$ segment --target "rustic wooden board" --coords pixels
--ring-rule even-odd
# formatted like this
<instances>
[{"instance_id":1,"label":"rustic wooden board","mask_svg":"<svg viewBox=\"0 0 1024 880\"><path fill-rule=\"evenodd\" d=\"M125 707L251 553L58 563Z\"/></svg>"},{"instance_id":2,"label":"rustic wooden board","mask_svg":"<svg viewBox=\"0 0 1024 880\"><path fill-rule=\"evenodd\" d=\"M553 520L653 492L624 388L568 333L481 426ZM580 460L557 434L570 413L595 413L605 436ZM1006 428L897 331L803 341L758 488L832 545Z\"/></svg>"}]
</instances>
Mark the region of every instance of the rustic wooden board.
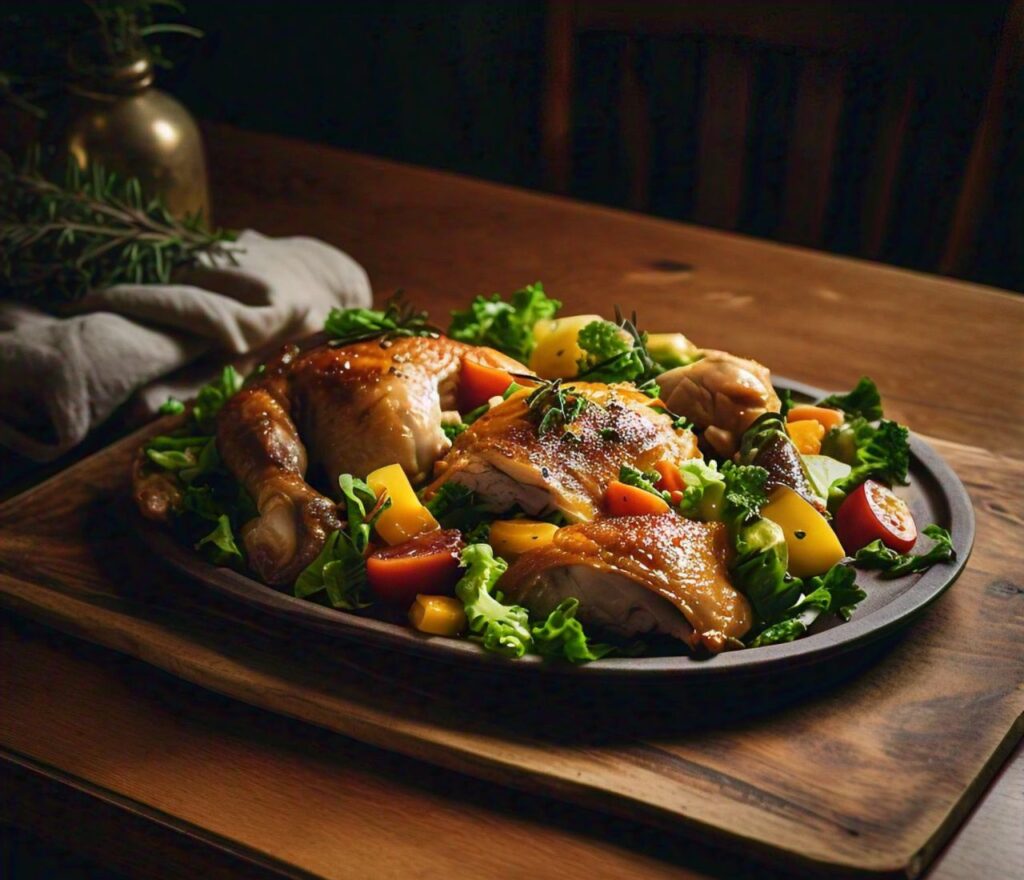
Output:
<instances>
[{"instance_id":1,"label":"rustic wooden board","mask_svg":"<svg viewBox=\"0 0 1024 880\"><path fill-rule=\"evenodd\" d=\"M936 442L974 496L979 530L973 557L961 579L875 666L830 693L765 716L702 728L659 724L657 736L609 735L578 742L495 722L493 706L460 700L458 689L433 689L390 655L370 657L348 647L275 637L266 622L203 595L195 586L175 579L143 551L120 514L130 452L138 438L130 437L0 507L0 599L6 607L75 635L134 656L212 690L455 770L748 848L795 867L913 876L919 873L960 820L1022 733L1024 704L1024 597L1014 531L1019 526L1024 464L972 448ZM685 716L686 707L665 706L661 716Z\"/></svg>"}]
</instances>

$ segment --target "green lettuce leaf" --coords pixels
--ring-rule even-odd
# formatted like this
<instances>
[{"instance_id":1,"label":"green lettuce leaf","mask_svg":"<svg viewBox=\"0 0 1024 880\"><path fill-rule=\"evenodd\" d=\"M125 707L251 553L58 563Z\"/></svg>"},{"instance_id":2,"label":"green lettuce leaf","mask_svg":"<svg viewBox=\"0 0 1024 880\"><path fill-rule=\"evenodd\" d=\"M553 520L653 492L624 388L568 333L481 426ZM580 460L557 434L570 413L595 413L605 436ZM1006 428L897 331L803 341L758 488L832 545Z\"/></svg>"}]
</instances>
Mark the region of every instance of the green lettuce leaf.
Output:
<instances>
[{"instance_id":1,"label":"green lettuce leaf","mask_svg":"<svg viewBox=\"0 0 1024 880\"><path fill-rule=\"evenodd\" d=\"M830 507L834 505L867 479L876 479L889 485L906 484L909 465L909 430L896 422L884 419L875 426L863 418L857 417L830 431L822 445L822 453L844 460L841 456L850 454L845 445L852 445L853 455L852 468L848 476L833 483L830 488Z\"/></svg>"},{"instance_id":2,"label":"green lettuce leaf","mask_svg":"<svg viewBox=\"0 0 1024 880\"><path fill-rule=\"evenodd\" d=\"M507 303L497 293L490 297L477 296L466 310L452 312L452 318L448 333L451 338L471 344L489 346L523 362L527 361L534 347L533 327L540 320L553 318L561 306L560 302L547 296L541 283L537 282L515 292Z\"/></svg>"},{"instance_id":3,"label":"green lettuce leaf","mask_svg":"<svg viewBox=\"0 0 1024 880\"><path fill-rule=\"evenodd\" d=\"M243 560L243 555L235 540L230 519L227 514L220 514L217 518L217 524L214 529L201 538L195 545L209 561L216 565L226 566L236 564L240 564Z\"/></svg>"},{"instance_id":4,"label":"green lettuce leaf","mask_svg":"<svg viewBox=\"0 0 1024 880\"><path fill-rule=\"evenodd\" d=\"M874 382L869 377L862 377L853 390L846 394L832 394L819 401L817 405L841 410L854 417L861 417L869 421L877 421L883 417L883 410L880 394Z\"/></svg>"},{"instance_id":5,"label":"green lettuce leaf","mask_svg":"<svg viewBox=\"0 0 1024 880\"><path fill-rule=\"evenodd\" d=\"M501 594L494 589L498 580L507 569L507 562L494 556L492 548L486 544L470 544L462 551L460 565L467 570L455 587L456 595L463 603L471 636L487 650L509 657L520 658L534 646L527 610L519 606L502 604Z\"/></svg>"},{"instance_id":6,"label":"green lettuce leaf","mask_svg":"<svg viewBox=\"0 0 1024 880\"><path fill-rule=\"evenodd\" d=\"M950 533L938 525L933 524L923 528L923 534L932 539L934 544L924 555L902 554L885 546L880 540L876 540L856 552L853 563L860 568L880 570L883 578L890 579L925 571L935 564L952 560L955 556Z\"/></svg>"},{"instance_id":7,"label":"green lettuce leaf","mask_svg":"<svg viewBox=\"0 0 1024 880\"><path fill-rule=\"evenodd\" d=\"M576 598L569 598L564 600L552 611L541 625L532 627L531 632L537 652L548 659L564 659L574 663L591 662L607 655L614 649L611 645L589 643L582 624L575 617L579 604Z\"/></svg>"},{"instance_id":8,"label":"green lettuce leaf","mask_svg":"<svg viewBox=\"0 0 1024 880\"><path fill-rule=\"evenodd\" d=\"M726 483L725 477L714 461L706 462L699 459L692 459L679 466L678 470L686 486L683 492L683 497L678 506L680 513L688 518L701 520L707 522L722 520L725 500Z\"/></svg>"}]
</instances>

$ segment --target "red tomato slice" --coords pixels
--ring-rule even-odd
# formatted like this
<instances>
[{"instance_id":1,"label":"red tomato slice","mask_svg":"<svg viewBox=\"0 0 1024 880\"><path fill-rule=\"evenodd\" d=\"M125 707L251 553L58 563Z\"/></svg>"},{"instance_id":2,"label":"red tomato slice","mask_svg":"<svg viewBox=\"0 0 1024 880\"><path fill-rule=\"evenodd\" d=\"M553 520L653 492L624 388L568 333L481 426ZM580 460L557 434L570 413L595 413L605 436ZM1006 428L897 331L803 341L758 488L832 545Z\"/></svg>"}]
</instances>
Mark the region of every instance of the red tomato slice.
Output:
<instances>
[{"instance_id":1,"label":"red tomato slice","mask_svg":"<svg viewBox=\"0 0 1024 880\"><path fill-rule=\"evenodd\" d=\"M423 534L401 544L376 550L366 559L368 582L375 595L385 602L407 609L419 594L438 595L451 594L458 579L460 555L464 545L458 530L443 530Z\"/></svg>"},{"instance_id":2,"label":"red tomato slice","mask_svg":"<svg viewBox=\"0 0 1024 880\"><path fill-rule=\"evenodd\" d=\"M901 553L907 553L913 548L918 534L916 524L906 503L885 486L869 479L851 493L842 503L835 517L835 530L846 552L851 555L875 539L879 539L888 547Z\"/></svg>"},{"instance_id":3,"label":"red tomato slice","mask_svg":"<svg viewBox=\"0 0 1024 880\"><path fill-rule=\"evenodd\" d=\"M460 413L467 413L486 403L493 397L502 395L514 381L510 373L502 369L483 365L464 357L461 368L457 396L457 405Z\"/></svg>"}]
</instances>

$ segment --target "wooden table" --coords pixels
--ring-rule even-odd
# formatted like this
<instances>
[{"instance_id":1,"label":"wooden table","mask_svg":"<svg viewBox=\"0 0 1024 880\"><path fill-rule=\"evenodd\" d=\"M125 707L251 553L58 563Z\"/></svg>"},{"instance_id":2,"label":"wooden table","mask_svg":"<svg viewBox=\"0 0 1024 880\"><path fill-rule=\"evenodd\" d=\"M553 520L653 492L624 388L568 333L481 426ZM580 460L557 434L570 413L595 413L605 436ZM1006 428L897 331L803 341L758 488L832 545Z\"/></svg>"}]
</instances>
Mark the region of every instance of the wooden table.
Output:
<instances>
[{"instance_id":1,"label":"wooden table","mask_svg":"<svg viewBox=\"0 0 1024 880\"><path fill-rule=\"evenodd\" d=\"M765 872L717 849L578 808L499 789L199 691L141 664L5 615L2 622L0 762L2 817L133 876L551 876L710 877ZM207 129L219 223L277 234L312 234L343 247L364 263L381 297L398 287L438 314L480 292L507 291L540 278L568 312L608 311L613 303L639 306L643 325L651 330L684 329L700 343L758 357L783 376L846 388L866 369L879 381L892 413L921 432L1014 455L1024 437L1022 330L1024 302L1001 292L526 193L285 140L219 128ZM1009 876L1024 860L1024 761L1020 749L928 876Z\"/></svg>"}]
</instances>

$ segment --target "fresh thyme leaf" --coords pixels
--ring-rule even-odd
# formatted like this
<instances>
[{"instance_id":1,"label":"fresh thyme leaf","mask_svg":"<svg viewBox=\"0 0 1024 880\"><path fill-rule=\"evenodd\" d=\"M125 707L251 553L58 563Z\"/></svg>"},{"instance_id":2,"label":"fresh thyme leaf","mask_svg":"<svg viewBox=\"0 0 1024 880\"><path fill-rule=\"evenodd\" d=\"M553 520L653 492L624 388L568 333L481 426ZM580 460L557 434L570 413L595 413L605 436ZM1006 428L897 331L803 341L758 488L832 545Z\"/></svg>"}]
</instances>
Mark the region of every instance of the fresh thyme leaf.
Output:
<instances>
[{"instance_id":1,"label":"fresh thyme leaf","mask_svg":"<svg viewBox=\"0 0 1024 880\"><path fill-rule=\"evenodd\" d=\"M71 159L62 182L50 181L40 170L40 151L34 148L20 169L16 169L8 156L0 152L0 284L15 297L48 305L78 300L90 291L122 283L147 284L169 282L175 269L195 263L201 255L234 259L235 250L227 244L236 237L232 231L207 229L201 215L175 219L160 199L145 195L137 178L122 178L95 164L83 170Z\"/></svg>"},{"instance_id":2,"label":"fresh thyme leaf","mask_svg":"<svg viewBox=\"0 0 1024 880\"><path fill-rule=\"evenodd\" d=\"M333 337L329 345L342 346L377 338L386 339L415 336L437 337L441 331L429 323L427 311L417 310L404 300L402 291L398 291L387 302L384 310L360 308L346 309L332 309L325 320L324 330Z\"/></svg>"},{"instance_id":3,"label":"fresh thyme leaf","mask_svg":"<svg viewBox=\"0 0 1024 880\"><path fill-rule=\"evenodd\" d=\"M551 432L561 430L567 433L566 428L577 419L591 403L582 394L574 393L572 386L564 387L561 378L542 384L527 397L527 410L538 423L538 436L542 437Z\"/></svg>"}]
</instances>

